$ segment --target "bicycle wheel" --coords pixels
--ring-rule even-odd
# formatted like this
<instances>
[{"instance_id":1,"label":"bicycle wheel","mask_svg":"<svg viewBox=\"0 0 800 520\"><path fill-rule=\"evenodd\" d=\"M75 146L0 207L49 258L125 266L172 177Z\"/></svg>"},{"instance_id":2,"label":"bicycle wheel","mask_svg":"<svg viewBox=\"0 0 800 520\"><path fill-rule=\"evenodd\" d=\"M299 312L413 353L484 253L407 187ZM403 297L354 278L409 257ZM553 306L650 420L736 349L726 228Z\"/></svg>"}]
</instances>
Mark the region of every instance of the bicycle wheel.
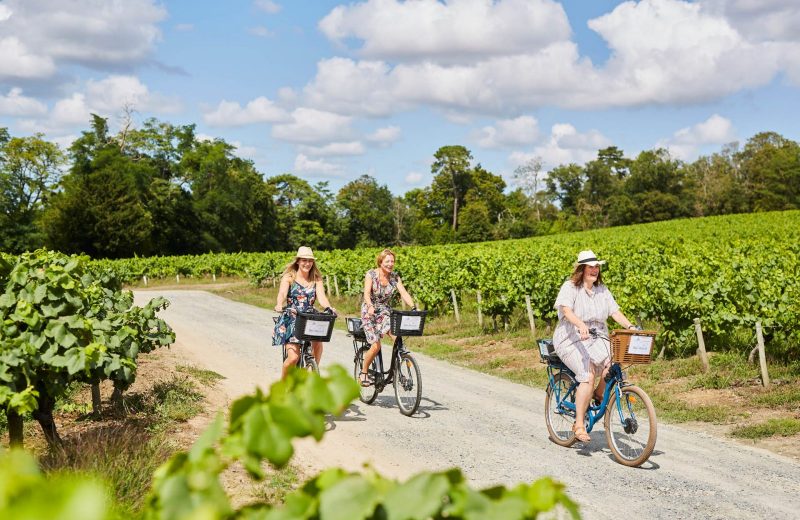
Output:
<instances>
[{"instance_id":1,"label":"bicycle wheel","mask_svg":"<svg viewBox=\"0 0 800 520\"><path fill-rule=\"evenodd\" d=\"M421 401L421 374L417 363L411 354L405 353L400 356L395 366L394 385L395 394L400 412L407 416L413 415L417 410Z\"/></svg>"},{"instance_id":2,"label":"bicycle wheel","mask_svg":"<svg viewBox=\"0 0 800 520\"><path fill-rule=\"evenodd\" d=\"M360 400L366 404L370 404L375 401L378 394L377 388L373 385L368 387L360 386L360 374L362 371L363 361L365 353L369 350L369 347L364 346L359 349L354 360L354 369L353 373L356 381L360 387ZM372 366L374 370L374 360Z\"/></svg>"},{"instance_id":3,"label":"bicycle wheel","mask_svg":"<svg viewBox=\"0 0 800 520\"><path fill-rule=\"evenodd\" d=\"M657 426L655 410L649 397L643 390L636 386L626 386L621 388L621 396L618 402L613 394L612 401L605 415L604 424L608 444L617 461L624 465L634 467L639 466L649 458L655 446L657 434Z\"/></svg>"},{"instance_id":4,"label":"bicycle wheel","mask_svg":"<svg viewBox=\"0 0 800 520\"><path fill-rule=\"evenodd\" d=\"M550 438L557 444L568 447L574 444L577 440L572 429L575 412L559 406L560 401L568 401L574 404L575 400L574 378L565 372L560 372L554 378L554 386L548 385L545 401L545 419Z\"/></svg>"},{"instance_id":5,"label":"bicycle wheel","mask_svg":"<svg viewBox=\"0 0 800 520\"><path fill-rule=\"evenodd\" d=\"M307 359L306 360L303 368L308 371L316 374L319 375L320 373L319 367L316 361L313 357L311 357Z\"/></svg>"}]
</instances>

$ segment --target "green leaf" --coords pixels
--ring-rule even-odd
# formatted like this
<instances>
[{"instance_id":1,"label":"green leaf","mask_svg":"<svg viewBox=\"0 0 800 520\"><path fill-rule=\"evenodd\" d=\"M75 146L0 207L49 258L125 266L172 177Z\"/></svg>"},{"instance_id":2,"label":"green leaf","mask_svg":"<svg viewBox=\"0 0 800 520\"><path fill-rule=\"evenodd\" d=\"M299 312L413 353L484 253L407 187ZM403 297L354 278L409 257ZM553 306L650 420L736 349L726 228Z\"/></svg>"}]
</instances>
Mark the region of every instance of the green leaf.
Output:
<instances>
[{"instance_id":1,"label":"green leaf","mask_svg":"<svg viewBox=\"0 0 800 520\"><path fill-rule=\"evenodd\" d=\"M388 492L383 502L389 520L401 520L409 518L426 518L435 517L442 507L450 487L450 483L445 475L424 473L413 477L405 483L396 487Z\"/></svg>"},{"instance_id":2,"label":"green leaf","mask_svg":"<svg viewBox=\"0 0 800 520\"><path fill-rule=\"evenodd\" d=\"M358 520L371 517L381 498L373 485L360 475L352 475L344 478L321 493L319 499L319 509L320 517L329 520Z\"/></svg>"}]
</instances>

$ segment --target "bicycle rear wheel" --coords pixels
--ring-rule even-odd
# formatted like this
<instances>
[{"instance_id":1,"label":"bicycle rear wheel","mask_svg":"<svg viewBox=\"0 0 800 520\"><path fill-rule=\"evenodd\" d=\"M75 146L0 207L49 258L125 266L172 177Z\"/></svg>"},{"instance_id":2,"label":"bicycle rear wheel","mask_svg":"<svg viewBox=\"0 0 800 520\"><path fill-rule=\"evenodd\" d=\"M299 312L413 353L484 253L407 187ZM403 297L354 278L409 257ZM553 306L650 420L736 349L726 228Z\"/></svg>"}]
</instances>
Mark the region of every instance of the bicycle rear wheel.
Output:
<instances>
[{"instance_id":1,"label":"bicycle rear wheel","mask_svg":"<svg viewBox=\"0 0 800 520\"><path fill-rule=\"evenodd\" d=\"M374 384L368 387L360 386L360 375L362 371L364 356L369 349L369 347L365 346L358 350L354 359L354 369L353 373L356 381L360 387L360 400L366 404L371 404L377 398L378 390ZM373 370L369 371L374 375L375 362L373 361L372 366Z\"/></svg>"},{"instance_id":2,"label":"bicycle rear wheel","mask_svg":"<svg viewBox=\"0 0 800 520\"><path fill-rule=\"evenodd\" d=\"M314 358L310 357L311 358L306 359L303 368L308 371L319 375L320 373L319 367Z\"/></svg>"},{"instance_id":3,"label":"bicycle rear wheel","mask_svg":"<svg viewBox=\"0 0 800 520\"><path fill-rule=\"evenodd\" d=\"M574 404L575 400L574 378L565 372L560 372L554 377L553 386L548 385L545 401L545 419L550 438L557 444L567 447L572 446L577 440L572 429L575 413L559 405L563 401L568 401Z\"/></svg>"},{"instance_id":4,"label":"bicycle rear wheel","mask_svg":"<svg viewBox=\"0 0 800 520\"><path fill-rule=\"evenodd\" d=\"M649 397L643 390L636 386L626 386L621 388L621 396L618 401L613 394L611 403L604 419L604 425L608 444L617 461L624 465L634 467L639 466L649 458L655 446L657 434L657 426L655 410Z\"/></svg>"},{"instance_id":5,"label":"bicycle rear wheel","mask_svg":"<svg viewBox=\"0 0 800 520\"><path fill-rule=\"evenodd\" d=\"M417 363L411 354L405 353L398 358L395 368L394 383L394 388L397 401L400 412L407 416L413 415L417 410L421 401L421 374Z\"/></svg>"}]
</instances>

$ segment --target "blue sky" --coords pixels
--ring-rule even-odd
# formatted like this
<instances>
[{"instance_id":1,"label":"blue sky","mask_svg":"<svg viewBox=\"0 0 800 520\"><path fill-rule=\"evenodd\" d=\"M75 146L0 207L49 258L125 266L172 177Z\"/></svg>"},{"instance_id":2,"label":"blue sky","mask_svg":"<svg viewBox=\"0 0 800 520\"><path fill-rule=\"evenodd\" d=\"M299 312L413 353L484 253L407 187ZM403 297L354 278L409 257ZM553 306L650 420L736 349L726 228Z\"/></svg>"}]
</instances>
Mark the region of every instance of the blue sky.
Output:
<instances>
[{"instance_id":1,"label":"blue sky","mask_svg":"<svg viewBox=\"0 0 800 520\"><path fill-rule=\"evenodd\" d=\"M134 108L136 124L151 116L177 124L196 123L200 137L220 137L237 146L239 155L252 159L265 177L290 172L313 183L326 179L334 190L366 172L397 194L430 184L432 155L441 145L460 144L470 149L476 162L511 181L514 168L538 157L547 169L562 163L590 161L600 148L616 144L630 156L663 145L678 159L691 160L735 141L742 143L759 131L772 130L794 140L800 139L796 114L800 113L800 7L795 0L642 0L634 3L605 0L416 0L316 1L246 0L219 2L132 0L0 0L0 124L18 136L41 132L65 147L87 126L91 112L108 117L116 126L126 104Z\"/></svg>"}]
</instances>

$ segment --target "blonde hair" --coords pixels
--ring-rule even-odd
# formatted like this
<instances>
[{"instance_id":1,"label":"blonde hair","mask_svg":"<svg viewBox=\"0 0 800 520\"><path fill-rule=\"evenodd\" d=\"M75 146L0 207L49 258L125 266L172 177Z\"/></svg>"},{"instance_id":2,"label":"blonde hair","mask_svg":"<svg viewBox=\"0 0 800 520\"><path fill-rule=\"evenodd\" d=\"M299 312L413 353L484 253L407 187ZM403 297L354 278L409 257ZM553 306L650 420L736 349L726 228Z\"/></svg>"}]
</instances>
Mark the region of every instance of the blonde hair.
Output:
<instances>
[{"instance_id":1,"label":"blonde hair","mask_svg":"<svg viewBox=\"0 0 800 520\"><path fill-rule=\"evenodd\" d=\"M282 274L282 278L288 276L291 282L295 280L299 266L299 262L300 258L296 257L285 266ZM312 260L313 264L312 268L310 272L311 281L317 282L322 280L321 272L317 265L316 260Z\"/></svg>"},{"instance_id":2,"label":"blonde hair","mask_svg":"<svg viewBox=\"0 0 800 520\"><path fill-rule=\"evenodd\" d=\"M570 279L575 286L578 287L582 285L586 266L586 264L575 264L575 267L572 274L571 273ZM599 286L602 282L602 268L598 274L597 280L592 284L595 286Z\"/></svg>"},{"instance_id":3,"label":"blonde hair","mask_svg":"<svg viewBox=\"0 0 800 520\"><path fill-rule=\"evenodd\" d=\"M397 257L396 255L393 251L387 248L386 248L379 253L376 258L376 267L380 267L383 261L387 256L391 255L395 260L395 262Z\"/></svg>"}]
</instances>

